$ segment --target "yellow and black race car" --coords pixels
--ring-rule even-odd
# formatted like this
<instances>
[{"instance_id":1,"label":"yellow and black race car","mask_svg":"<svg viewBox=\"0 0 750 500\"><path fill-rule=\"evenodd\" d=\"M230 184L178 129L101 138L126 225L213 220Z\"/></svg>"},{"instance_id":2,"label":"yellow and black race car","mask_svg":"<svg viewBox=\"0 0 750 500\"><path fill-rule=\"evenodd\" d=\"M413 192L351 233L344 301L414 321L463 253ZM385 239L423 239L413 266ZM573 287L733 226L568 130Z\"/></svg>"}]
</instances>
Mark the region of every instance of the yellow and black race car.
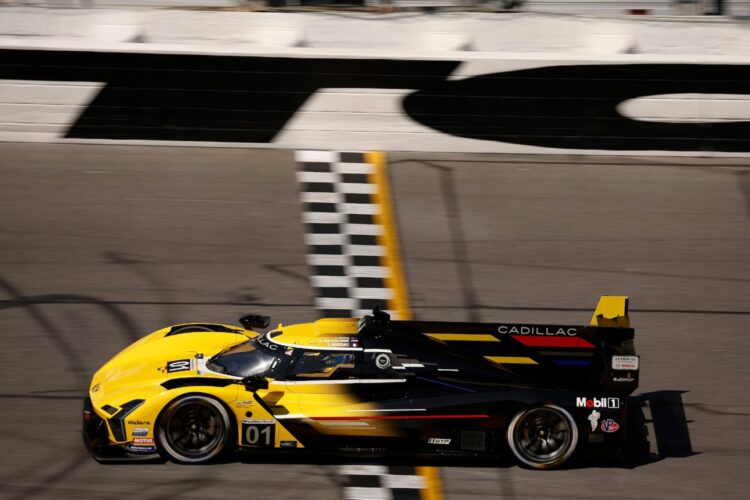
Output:
<instances>
[{"instance_id":1,"label":"yellow and black race car","mask_svg":"<svg viewBox=\"0 0 750 500\"><path fill-rule=\"evenodd\" d=\"M576 450L591 445L619 446L627 434L627 398L638 385L639 358L634 354L634 332L629 326L626 297L601 297L590 326L414 321L394 321L382 310L358 319L321 319L311 323L283 326L258 334L270 324L267 316L247 316L240 319L243 328L218 324L185 324L161 329L132 344L109 361L94 375L83 412L85 444L97 461L162 458L184 463L206 463L231 450L287 449L489 455L509 450L522 465L535 468L557 467L567 461Z\"/></svg>"}]
</instances>

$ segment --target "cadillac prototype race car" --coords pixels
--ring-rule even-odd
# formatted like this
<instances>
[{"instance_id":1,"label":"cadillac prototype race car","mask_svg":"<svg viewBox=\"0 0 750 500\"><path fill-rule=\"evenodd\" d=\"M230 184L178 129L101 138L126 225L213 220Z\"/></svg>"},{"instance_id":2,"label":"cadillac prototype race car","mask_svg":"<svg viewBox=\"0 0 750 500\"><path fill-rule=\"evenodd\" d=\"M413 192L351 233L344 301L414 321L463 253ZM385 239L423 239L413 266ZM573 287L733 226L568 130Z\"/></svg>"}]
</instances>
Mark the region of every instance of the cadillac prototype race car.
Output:
<instances>
[{"instance_id":1,"label":"cadillac prototype race car","mask_svg":"<svg viewBox=\"0 0 750 500\"><path fill-rule=\"evenodd\" d=\"M496 455L508 450L524 467L549 468L564 464L577 450L592 446L617 448L627 436L627 396L637 388L639 366L627 313L627 297L601 297L590 326L420 321L391 321L388 314L377 309L359 320L338 318L278 327L262 333L271 321L265 316L244 316L240 321L243 327L201 323L184 324L161 329L139 340L112 358L94 376L83 407L83 441L98 461L165 458L182 463L206 463L231 450L297 449L378 453Z\"/></svg>"}]
</instances>

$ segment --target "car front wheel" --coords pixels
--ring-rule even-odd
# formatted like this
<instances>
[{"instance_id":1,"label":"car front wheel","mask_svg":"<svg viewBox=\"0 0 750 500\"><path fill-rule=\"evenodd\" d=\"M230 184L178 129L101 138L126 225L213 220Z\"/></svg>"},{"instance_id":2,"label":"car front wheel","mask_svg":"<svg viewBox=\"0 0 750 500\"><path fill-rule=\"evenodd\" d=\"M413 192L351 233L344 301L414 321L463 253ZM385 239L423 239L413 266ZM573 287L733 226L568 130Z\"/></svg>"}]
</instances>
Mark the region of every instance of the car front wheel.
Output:
<instances>
[{"instance_id":1,"label":"car front wheel","mask_svg":"<svg viewBox=\"0 0 750 500\"><path fill-rule=\"evenodd\" d=\"M578 443L578 430L574 420L569 412L559 406L548 404L527 409L520 412L512 419L507 431L507 439L510 449L517 460L523 465L537 469L546 469L560 466L567 461L574 452Z\"/></svg>"},{"instance_id":2,"label":"car front wheel","mask_svg":"<svg viewBox=\"0 0 750 500\"><path fill-rule=\"evenodd\" d=\"M159 449L171 459L179 463L196 464L205 463L215 459L222 454L226 447L231 433L231 423L227 411L219 401L204 395L195 394L180 397L171 402L165 409L159 421L157 432L157 442Z\"/></svg>"}]
</instances>

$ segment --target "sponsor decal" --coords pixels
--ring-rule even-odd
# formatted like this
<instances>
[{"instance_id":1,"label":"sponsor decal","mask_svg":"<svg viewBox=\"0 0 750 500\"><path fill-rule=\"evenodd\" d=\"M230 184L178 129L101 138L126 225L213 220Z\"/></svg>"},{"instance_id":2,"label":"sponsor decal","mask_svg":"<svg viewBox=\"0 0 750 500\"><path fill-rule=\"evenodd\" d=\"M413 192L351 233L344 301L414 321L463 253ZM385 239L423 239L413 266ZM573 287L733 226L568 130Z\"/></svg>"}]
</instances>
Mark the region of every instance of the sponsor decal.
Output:
<instances>
[{"instance_id":1,"label":"sponsor decal","mask_svg":"<svg viewBox=\"0 0 750 500\"><path fill-rule=\"evenodd\" d=\"M280 448L297 448L297 441L280 441Z\"/></svg>"},{"instance_id":2,"label":"sponsor decal","mask_svg":"<svg viewBox=\"0 0 750 500\"><path fill-rule=\"evenodd\" d=\"M238 408L241 407L245 407L253 405L255 403L251 400L237 400L235 403L235 404Z\"/></svg>"},{"instance_id":3,"label":"sponsor decal","mask_svg":"<svg viewBox=\"0 0 750 500\"><path fill-rule=\"evenodd\" d=\"M591 414L587 417L591 424L591 430L592 432L596 431L601 414L600 412L596 410L592 410Z\"/></svg>"},{"instance_id":4,"label":"sponsor decal","mask_svg":"<svg viewBox=\"0 0 750 500\"><path fill-rule=\"evenodd\" d=\"M539 325L500 325L497 330L499 334L518 335L528 335L551 336L577 336L579 331L579 327Z\"/></svg>"},{"instance_id":5,"label":"sponsor decal","mask_svg":"<svg viewBox=\"0 0 750 500\"><path fill-rule=\"evenodd\" d=\"M129 425L137 425L141 426L146 425L151 425L151 422L149 421L138 420L134 419L131 419L127 421L128 426Z\"/></svg>"},{"instance_id":6,"label":"sponsor decal","mask_svg":"<svg viewBox=\"0 0 750 500\"><path fill-rule=\"evenodd\" d=\"M635 371L639 370L639 356L634 356L616 355L612 357L612 369L617 370L624 370Z\"/></svg>"},{"instance_id":7,"label":"sponsor decal","mask_svg":"<svg viewBox=\"0 0 750 500\"><path fill-rule=\"evenodd\" d=\"M132 434L134 436L145 436L149 433L149 428L147 427L137 427L133 429Z\"/></svg>"},{"instance_id":8,"label":"sponsor decal","mask_svg":"<svg viewBox=\"0 0 750 500\"><path fill-rule=\"evenodd\" d=\"M153 438L139 438L137 437L133 439L133 444L142 445L152 445L155 443L154 442Z\"/></svg>"},{"instance_id":9,"label":"sponsor decal","mask_svg":"<svg viewBox=\"0 0 750 500\"><path fill-rule=\"evenodd\" d=\"M380 369L388 369L391 365L391 359L389 355L385 353L379 353L375 358L375 365Z\"/></svg>"},{"instance_id":10,"label":"sponsor decal","mask_svg":"<svg viewBox=\"0 0 750 500\"><path fill-rule=\"evenodd\" d=\"M275 425L272 420L270 421L249 421L253 423L247 423L243 422L242 427L242 445L260 447L273 447L275 442Z\"/></svg>"},{"instance_id":11,"label":"sponsor decal","mask_svg":"<svg viewBox=\"0 0 750 500\"><path fill-rule=\"evenodd\" d=\"M100 383L97 383L90 388L90 392L98 392L100 389Z\"/></svg>"},{"instance_id":12,"label":"sponsor decal","mask_svg":"<svg viewBox=\"0 0 750 500\"><path fill-rule=\"evenodd\" d=\"M619 424L615 421L612 419L606 419L602 422L601 426L601 430L605 432L606 433L613 433L618 431L619 429Z\"/></svg>"},{"instance_id":13,"label":"sponsor decal","mask_svg":"<svg viewBox=\"0 0 750 500\"><path fill-rule=\"evenodd\" d=\"M275 424L275 420L271 419L252 419L246 418L242 420L243 425L244 424L261 425L271 425Z\"/></svg>"},{"instance_id":14,"label":"sponsor decal","mask_svg":"<svg viewBox=\"0 0 750 500\"><path fill-rule=\"evenodd\" d=\"M576 397L576 407L592 408L619 409L620 407L620 398L594 398Z\"/></svg>"},{"instance_id":15,"label":"sponsor decal","mask_svg":"<svg viewBox=\"0 0 750 500\"><path fill-rule=\"evenodd\" d=\"M263 346L269 349L270 350L277 350L279 347L279 345L271 342L272 341L268 340L267 336L261 336L263 337L258 337L258 343Z\"/></svg>"},{"instance_id":16,"label":"sponsor decal","mask_svg":"<svg viewBox=\"0 0 750 500\"><path fill-rule=\"evenodd\" d=\"M428 444L441 445L449 445L451 441L451 439L447 438L429 438L428 440Z\"/></svg>"},{"instance_id":17,"label":"sponsor decal","mask_svg":"<svg viewBox=\"0 0 750 500\"><path fill-rule=\"evenodd\" d=\"M193 359L183 359L179 360L169 361L166 368L167 372L171 373L183 371L189 371L193 369Z\"/></svg>"},{"instance_id":18,"label":"sponsor decal","mask_svg":"<svg viewBox=\"0 0 750 500\"><path fill-rule=\"evenodd\" d=\"M131 451L140 452L155 452L156 448L153 446L144 446L132 444L127 446L127 449Z\"/></svg>"},{"instance_id":19,"label":"sponsor decal","mask_svg":"<svg viewBox=\"0 0 750 500\"><path fill-rule=\"evenodd\" d=\"M612 381L620 383L625 383L634 382L635 380L635 378L629 377L613 377Z\"/></svg>"},{"instance_id":20,"label":"sponsor decal","mask_svg":"<svg viewBox=\"0 0 750 500\"><path fill-rule=\"evenodd\" d=\"M326 347L336 347L340 348L359 347L359 340L356 336L352 335L333 335L331 336L327 336L319 337L318 341Z\"/></svg>"}]
</instances>

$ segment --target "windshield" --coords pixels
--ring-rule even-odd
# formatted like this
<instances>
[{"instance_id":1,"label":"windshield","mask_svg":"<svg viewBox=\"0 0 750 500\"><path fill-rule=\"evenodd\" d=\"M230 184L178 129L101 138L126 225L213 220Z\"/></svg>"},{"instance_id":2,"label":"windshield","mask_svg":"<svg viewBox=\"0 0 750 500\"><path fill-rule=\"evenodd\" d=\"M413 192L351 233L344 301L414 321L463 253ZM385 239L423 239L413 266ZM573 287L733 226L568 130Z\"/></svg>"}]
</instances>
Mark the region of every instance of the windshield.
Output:
<instances>
[{"instance_id":1,"label":"windshield","mask_svg":"<svg viewBox=\"0 0 750 500\"><path fill-rule=\"evenodd\" d=\"M212 358L207 364L207 368L211 370L219 373L243 377L264 373L268 369L275 358L274 353L258 345L255 338L244 343L231 347Z\"/></svg>"}]
</instances>

